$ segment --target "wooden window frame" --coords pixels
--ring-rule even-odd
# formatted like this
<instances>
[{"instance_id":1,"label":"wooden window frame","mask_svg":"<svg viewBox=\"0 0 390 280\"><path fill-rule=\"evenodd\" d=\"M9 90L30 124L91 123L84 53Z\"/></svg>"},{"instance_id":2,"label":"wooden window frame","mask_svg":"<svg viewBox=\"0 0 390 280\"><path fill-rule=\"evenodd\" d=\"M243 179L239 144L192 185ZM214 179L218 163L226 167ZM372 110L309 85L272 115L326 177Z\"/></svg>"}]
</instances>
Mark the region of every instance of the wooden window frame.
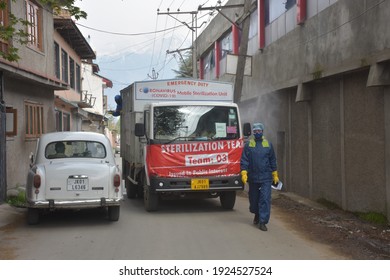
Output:
<instances>
[{"instance_id":1,"label":"wooden window frame","mask_svg":"<svg viewBox=\"0 0 390 280\"><path fill-rule=\"evenodd\" d=\"M0 25L6 27L4 26L8 26L9 21L8 14L8 4L7 2L4 10L0 10ZM4 52L2 53L6 53L8 52L9 44L10 44L9 41L5 40L0 38L0 51Z\"/></svg>"},{"instance_id":2,"label":"wooden window frame","mask_svg":"<svg viewBox=\"0 0 390 280\"><path fill-rule=\"evenodd\" d=\"M69 81L69 56L67 52L65 50L61 49L61 80L68 84Z\"/></svg>"},{"instance_id":3,"label":"wooden window frame","mask_svg":"<svg viewBox=\"0 0 390 280\"><path fill-rule=\"evenodd\" d=\"M10 119L11 120L12 120L11 126L12 126L11 130L7 125L6 130L6 136L9 137L16 136L17 134L17 109L10 107L6 107L6 119L8 124Z\"/></svg>"},{"instance_id":4,"label":"wooden window frame","mask_svg":"<svg viewBox=\"0 0 390 280\"><path fill-rule=\"evenodd\" d=\"M55 109L55 113L56 125L56 131L62 131L62 111L57 109Z\"/></svg>"},{"instance_id":5,"label":"wooden window frame","mask_svg":"<svg viewBox=\"0 0 390 280\"><path fill-rule=\"evenodd\" d=\"M69 57L69 84L72 89L75 89L76 86L75 85L76 81L75 83L75 60L73 58Z\"/></svg>"},{"instance_id":6,"label":"wooden window frame","mask_svg":"<svg viewBox=\"0 0 390 280\"><path fill-rule=\"evenodd\" d=\"M76 63L76 71L75 69L76 73L76 91L81 94L81 67L80 65Z\"/></svg>"},{"instance_id":7,"label":"wooden window frame","mask_svg":"<svg viewBox=\"0 0 390 280\"><path fill-rule=\"evenodd\" d=\"M28 0L25 1L26 5L26 21L30 23L27 27L28 39L28 46L34 49L41 51L43 51L43 32L42 15L42 11L41 7L36 4L35 2Z\"/></svg>"},{"instance_id":8,"label":"wooden window frame","mask_svg":"<svg viewBox=\"0 0 390 280\"><path fill-rule=\"evenodd\" d=\"M43 133L44 135L44 108L43 104L29 101L25 101L24 103L25 113L25 133L26 139L34 139L40 137Z\"/></svg>"},{"instance_id":9,"label":"wooden window frame","mask_svg":"<svg viewBox=\"0 0 390 280\"><path fill-rule=\"evenodd\" d=\"M55 64L55 74L58 79L61 79L61 53L60 49L61 49L58 43L56 42L54 42L54 46Z\"/></svg>"}]
</instances>

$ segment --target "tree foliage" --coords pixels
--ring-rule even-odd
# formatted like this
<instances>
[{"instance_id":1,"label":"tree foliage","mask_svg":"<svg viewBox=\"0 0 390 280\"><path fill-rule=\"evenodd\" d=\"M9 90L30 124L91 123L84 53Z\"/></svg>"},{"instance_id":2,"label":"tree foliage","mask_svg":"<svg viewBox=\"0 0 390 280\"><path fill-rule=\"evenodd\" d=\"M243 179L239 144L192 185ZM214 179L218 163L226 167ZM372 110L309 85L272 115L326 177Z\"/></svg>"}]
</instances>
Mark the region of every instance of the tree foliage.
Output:
<instances>
[{"instance_id":1,"label":"tree foliage","mask_svg":"<svg viewBox=\"0 0 390 280\"><path fill-rule=\"evenodd\" d=\"M8 19L7 24L0 24L0 40L7 42L16 42L22 45L26 45L29 41L29 35L27 31L27 28L31 23L24 18L20 18L16 16L8 8ZM74 5L75 0L40 0L41 4L46 7L52 9L54 14L58 14L62 10L68 11L70 15L76 19L85 18L87 17L87 13L83 11L78 7ZM10 44L6 50L0 50L0 56L6 60L11 61L18 61L20 57L19 57L18 53L19 49L12 44ZM0 13L7 10L7 6L8 0L0 0ZM16 3L17 0L12 0L11 3Z\"/></svg>"},{"instance_id":2,"label":"tree foliage","mask_svg":"<svg viewBox=\"0 0 390 280\"><path fill-rule=\"evenodd\" d=\"M193 75L193 65L192 54L192 50L187 52L183 55L182 56L180 52L179 54L181 59L180 58L179 66L179 70L172 70L176 73L176 77L179 78L185 78L192 77Z\"/></svg>"}]
</instances>

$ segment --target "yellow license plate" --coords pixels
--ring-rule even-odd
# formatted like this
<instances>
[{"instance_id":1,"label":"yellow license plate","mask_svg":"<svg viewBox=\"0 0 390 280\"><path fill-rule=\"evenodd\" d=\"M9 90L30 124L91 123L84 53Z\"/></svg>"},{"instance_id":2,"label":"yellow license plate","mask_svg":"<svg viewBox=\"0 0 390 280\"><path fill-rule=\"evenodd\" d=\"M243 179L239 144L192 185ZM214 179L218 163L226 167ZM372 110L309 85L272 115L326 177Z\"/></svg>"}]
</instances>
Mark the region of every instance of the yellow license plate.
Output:
<instances>
[{"instance_id":1,"label":"yellow license plate","mask_svg":"<svg viewBox=\"0 0 390 280\"><path fill-rule=\"evenodd\" d=\"M191 179L191 189L194 190L205 190L209 189L209 179Z\"/></svg>"}]
</instances>

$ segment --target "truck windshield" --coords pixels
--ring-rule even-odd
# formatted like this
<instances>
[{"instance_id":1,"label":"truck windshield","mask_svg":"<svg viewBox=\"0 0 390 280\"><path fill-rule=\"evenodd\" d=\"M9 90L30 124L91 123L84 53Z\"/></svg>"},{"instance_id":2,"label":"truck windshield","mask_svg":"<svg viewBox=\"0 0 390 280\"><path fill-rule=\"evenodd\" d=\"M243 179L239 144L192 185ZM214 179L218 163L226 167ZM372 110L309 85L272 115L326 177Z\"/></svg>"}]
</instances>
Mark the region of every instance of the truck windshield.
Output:
<instances>
[{"instance_id":1,"label":"truck windshield","mask_svg":"<svg viewBox=\"0 0 390 280\"><path fill-rule=\"evenodd\" d=\"M154 140L169 141L201 141L227 139L235 139L239 138L239 125L237 111L235 107L219 106L167 106L155 107L153 112L154 124Z\"/></svg>"}]
</instances>

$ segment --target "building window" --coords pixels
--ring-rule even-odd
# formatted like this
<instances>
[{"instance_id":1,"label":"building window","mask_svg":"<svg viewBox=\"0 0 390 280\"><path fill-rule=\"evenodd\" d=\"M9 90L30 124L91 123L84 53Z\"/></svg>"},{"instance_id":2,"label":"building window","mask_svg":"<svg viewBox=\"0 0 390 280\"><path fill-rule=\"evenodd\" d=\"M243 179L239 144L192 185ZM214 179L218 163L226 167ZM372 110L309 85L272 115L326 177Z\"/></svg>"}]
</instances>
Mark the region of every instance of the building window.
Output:
<instances>
[{"instance_id":1,"label":"building window","mask_svg":"<svg viewBox=\"0 0 390 280\"><path fill-rule=\"evenodd\" d=\"M61 77L61 71L60 54L60 49L59 45L55 42L54 44L55 56L55 74L58 79L62 78Z\"/></svg>"},{"instance_id":2,"label":"building window","mask_svg":"<svg viewBox=\"0 0 390 280\"><path fill-rule=\"evenodd\" d=\"M29 43L28 44L29 46L39 50L41 51L43 50L42 41L42 11L39 6L38 6L34 3L32 1L26 0L26 20L28 23L27 27L28 39Z\"/></svg>"},{"instance_id":3,"label":"building window","mask_svg":"<svg viewBox=\"0 0 390 280\"><path fill-rule=\"evenodd\" d=\"M266 25L270 23L276 19L296 4L296 0L265 0L265 23Z\"/></svg>"},{"instance_id":4,"label":"building window","mask_svg":"<svg viewBox=\"0 0 390 280\"><path fill-rule=\"evenodd\" d=\"M221 41L221 58L227 57L225 56L228 54L234 53L233 52L233 43L232 32L229 32Z\"/></svg>"},{"instance_id":5,"label":"building window","mask_svg":"<svg viewBox=\"0 0 390 280\"><path fill-rule=\"evenodd\" d=\"M68 75L68 55L63 49L61 52L61 64L62 80L66 83L68 83L69 80Z\"/></svg>"},{"instance_id":6,"label":"building window","mask_svg":"<svg viewBox=\"0 0 390 280\"><path fill-rule=\"evenodd\" d=\"M0 9L0 27L3 28L7 26L8 24L8 6L6 2L5 1L5 5L4 9ZM4 39L1 36L0 39L0 52L7 53L9 44L8 40Z\"/></svg>"},{"instance_id":7,"label":"building window","mask_svg":"<svg viewBox=\"0 0 390 280\"><path fill-rule=\"evenodd\" d=\"M69 113L65 113L59 110L56 110L55 115L56 113L56 131L70 131L70 115Z\"/></svg>"},{"instance_id":8,"label":"building window","mask_svg":"<svg viewBox=\"0 0 390 280\"><path fill-rule=\"evenodd\" d=\"M62 111L57 110L55 111L56 125L56 131L62 131Z\"/></svg>"},{"instance_id":9,"label":"building window","mask_svg":"<svg viewBox=\"0 0 390 280\"><path fill-rule=\"evenodd\" d=\"M69 69L70 87L73 89L75 89L75 62L71 57L69 60Z\"/></svg>"},{"instance_id":10,"label":"building window","mask_svg":"<svg viewBox=\"0 0 390 280\"><path fill-rule=\"evenodd\" d=\"M257 35L258 31L258 12L256 11L252 13L251 12L250 19L249 35L249 39L251 39Z\"/></svg>"},{"instance_id":11,"label":"building window","mask_svg":"<svg viewBox=\"0 0 390 280\"><path fill-rule=\"evenodd\" d=\"M16 136L17 134L17 109L10 107L6 107L6 136Z\"/></svg>"},{"instance_id":12,"label":"building window","mask_svg":"<svg viewBox=\"0 0 390 280\"><path fill-rule=\"evenodd\" d=\"M63 131L70 131L70 114L66 113L63 113Z\"/></svg>"},{"instance_id":13,"label":"building window","mask_svg":"<svg viewBox=\"0 0 390 280\"><path fill-rule=\"evenodd\" d=\"M76 64L76 91L79 93L81 93L81 69L80 65Z\"/></svg>"},{"instance_id":14,"label":"building window","mask_svg":"<svg viewBox=\"0 0 390 280\"><path fill-rule=\"evenodd\" d=\"M36 103L27 101L25 101L25 128L26 138L36 138L43 134L44 132L44 113L43 104Z\"/></svg>"}]
</instances>

